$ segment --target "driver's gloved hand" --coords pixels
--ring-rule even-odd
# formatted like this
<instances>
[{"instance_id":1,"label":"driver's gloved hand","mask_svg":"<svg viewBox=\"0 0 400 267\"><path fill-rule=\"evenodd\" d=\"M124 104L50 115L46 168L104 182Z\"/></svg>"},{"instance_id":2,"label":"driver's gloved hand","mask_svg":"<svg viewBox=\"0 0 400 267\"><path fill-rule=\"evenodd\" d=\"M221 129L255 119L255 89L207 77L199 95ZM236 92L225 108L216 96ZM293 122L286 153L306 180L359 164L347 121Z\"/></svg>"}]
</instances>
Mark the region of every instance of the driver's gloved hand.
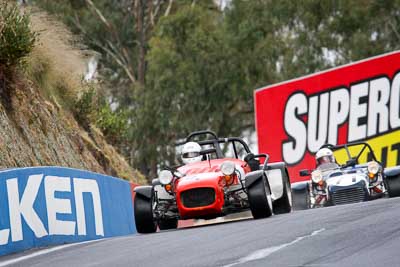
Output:
<instances>
[{"instance_id":1,"label":"driver's gloved hand","mask_svg":"<svg viewBox=\"0 0 400 267\"><path fill-rule=\"evenodd\" d=\"M254 154L252 153L250 153L245 156L244 160L249 166L252 171L255 171L260 169L260 164L259 160L255 159Z\"/></svg>"},{"instance_id":2,"label":"driver's gloved hand","mask_svg":"<svg viewBox=\"0 0 400 267\"><path fill-rule=\"evenodd\" d=\"M250 162L248 161L254 160L254 154L253 153L249 153L245 156L244 161L248 163Z\"/></svg>"}]
</instances>

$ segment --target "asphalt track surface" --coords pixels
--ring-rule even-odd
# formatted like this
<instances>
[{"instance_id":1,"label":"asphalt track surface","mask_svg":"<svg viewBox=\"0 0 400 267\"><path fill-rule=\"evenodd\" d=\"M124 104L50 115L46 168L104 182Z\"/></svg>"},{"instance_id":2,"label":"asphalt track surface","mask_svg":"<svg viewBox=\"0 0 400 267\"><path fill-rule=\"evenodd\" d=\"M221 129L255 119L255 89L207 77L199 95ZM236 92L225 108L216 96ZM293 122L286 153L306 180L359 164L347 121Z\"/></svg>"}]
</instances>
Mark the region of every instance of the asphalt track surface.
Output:
<instances>
[{"instance_id":1,"label":"asphalt track surface","mask_svg":"<svg viewBox=\"0 0 400 267\"><path fill-rule=\"evenodd\" d=\"M295 212L259 220L250 219L232 222L168 231L145 235L135 235L64 247L35 256L33 251L1 258L0 267L13 260L15 262L9 266L168 266L335 266L400 266L400 198L396 199L383 199L362 203ZM20 259L27 256L25 260Z\"/></svg>"}]
</instances>

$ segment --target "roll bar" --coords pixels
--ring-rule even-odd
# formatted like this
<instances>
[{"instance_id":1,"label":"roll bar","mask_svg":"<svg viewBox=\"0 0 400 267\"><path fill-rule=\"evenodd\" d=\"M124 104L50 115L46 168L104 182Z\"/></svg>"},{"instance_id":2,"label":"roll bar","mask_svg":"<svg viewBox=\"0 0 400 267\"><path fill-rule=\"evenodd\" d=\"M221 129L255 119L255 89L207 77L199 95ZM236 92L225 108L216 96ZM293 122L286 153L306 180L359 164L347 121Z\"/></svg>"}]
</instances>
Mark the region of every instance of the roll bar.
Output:
<instances>
[{"instance_id":1,"label":"roll bar","mask_svg":"<svg viewBox=\"0 0 400 267\"><path fill-rule=\"evenodd\" d=\"M326 144L320 147L323 148L328 148L332 150L333 151L338 150L343 148L345 149L349 159L351 159L352 158L350 152L348 148L354 146L360 145L364 145L364 146L361 150L356 157L357 160L361 155L367 147L373 160L380 163L377 159L374 152L372 148L368 143L361 141L357 141L355 142L351 142L346 144L338 145Z\"/></svg>"},{"instance_id":2,"label":"roll bar","mask_svg":"<svg viewBox=\"0 0 400 267\"><path fill-rule=\"evenodd\" d=\"M213 139L209 139L197 141L200 145L214 145L216 152L218 158L222 158L223 156L222 150L220 146L221 143L238 142L243 146L247 154L251 152L247 144L241 138L237 137L222 138L218 138L217 134L214 132L210 130L202 130L200 131L196 131L189 134L183 142L178 142L174 145L178 146L182 145L193 140L195 136L206 135L211 135ZM235 154L237 156L236 146L234 144L234 148Z\"/></svg>"}]
</instances>

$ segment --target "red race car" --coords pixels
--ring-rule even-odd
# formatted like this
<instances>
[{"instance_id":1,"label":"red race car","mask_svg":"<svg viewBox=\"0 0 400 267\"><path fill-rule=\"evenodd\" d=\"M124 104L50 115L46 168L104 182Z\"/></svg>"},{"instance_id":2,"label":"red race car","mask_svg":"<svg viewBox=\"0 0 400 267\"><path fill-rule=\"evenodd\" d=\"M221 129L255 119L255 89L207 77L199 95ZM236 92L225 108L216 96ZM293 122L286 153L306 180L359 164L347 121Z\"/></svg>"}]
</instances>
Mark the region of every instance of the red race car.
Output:
<instances>
[{"instance_id":1,"label":"red race car","mask_svg":"<svg viewBox=\"0 0 400 267\"><path fill-rule=\"evenodd\" d=\"M269 156L265 154L254 155L250 150L247 144L239 137L219 138L213 131L199 131L190 134L186 139L182 151L182 161L186 164L177 168L167 167L159 173L159 177L153 180L151 186L139 186L135 188L134 210L136 227L139 233L151 233L156 231L158 226L160 230L173 229L177 227L178 220L191 219L210 219L233 213L251 210L252 215L255 219L268 217L273 214L289 213L292 207L292 201L290 181L286 167L284 162L268 163ZM210 136L212 138L195 142L199 136ZM264 164L260 164L260 158L264 158Z\"/></svg>"}]
</instances>

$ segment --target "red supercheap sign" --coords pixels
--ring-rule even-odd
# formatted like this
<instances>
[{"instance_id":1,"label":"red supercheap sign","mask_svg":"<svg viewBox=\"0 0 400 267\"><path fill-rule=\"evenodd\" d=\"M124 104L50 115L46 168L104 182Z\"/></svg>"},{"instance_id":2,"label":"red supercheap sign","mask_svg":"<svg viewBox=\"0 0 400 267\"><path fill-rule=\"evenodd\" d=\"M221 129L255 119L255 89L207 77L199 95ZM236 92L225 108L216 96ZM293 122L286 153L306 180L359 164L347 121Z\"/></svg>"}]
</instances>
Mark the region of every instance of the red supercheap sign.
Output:
<instances>
[{"instance_id":1,"label":"red supercheap sign","mask_svg":"<svg viewBox=\"0 0 400 267\"><path fill-rule=\"evenodd\" d=\"M382 163L388 166L400 165L400 51L391 53L350 64L278 84L255 90L255 101L256 127L258 138L259 151L271 155L271 161L285 161L288 165L292 182L300 180L298 170L315 167L314 153L324 144L342 144L354 141L366 140L373 147L375 152Z\"/></svg>"}]
</instances>

